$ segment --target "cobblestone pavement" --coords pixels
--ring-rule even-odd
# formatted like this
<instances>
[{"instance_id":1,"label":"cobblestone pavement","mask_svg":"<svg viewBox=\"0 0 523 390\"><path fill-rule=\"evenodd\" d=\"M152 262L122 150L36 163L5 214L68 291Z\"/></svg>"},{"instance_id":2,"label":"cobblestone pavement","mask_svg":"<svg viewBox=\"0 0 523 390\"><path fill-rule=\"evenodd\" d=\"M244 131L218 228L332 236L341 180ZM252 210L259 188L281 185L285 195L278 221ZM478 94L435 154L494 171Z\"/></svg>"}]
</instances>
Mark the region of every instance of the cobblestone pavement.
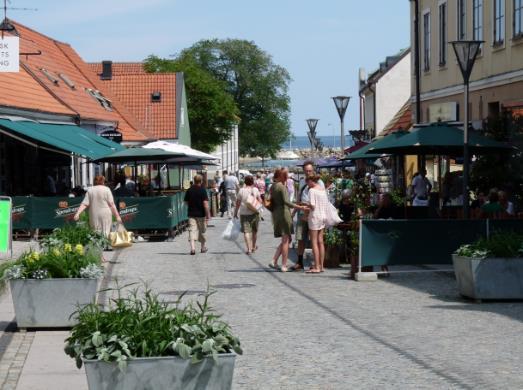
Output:
<instances>
[{"instance_id":1,"label":"cobblestone pavement","mask_svg":"<svg viewBox=\"0 0 523 390\"><path fill-rule=\"evenodd\" d=\"M121 284L145 280L168 301L175 301L180 293L187 291L186 299L194 299L210 285L217 291L211 302L241 339L245 355L237 357L234 381L234 389L346 389L353 388L450 389L523 389L523 344L521 338L523 327L523 302L472 303L459 297L452 274L447 272L400 273L373 283L355 282L347 279L348 270L344 268L329 270L320 275L275 272L267 268L277 241L272 238L270 220L262 224L259 251L249 257L243 253L243 243L224 241L219 237L228 220L216 218L209 230L209 250L206 254L188 255L187 232L170 242L139 243L116 254L109 265L105 285L114 284L113 277ZM0 357L0 384L5 367L7 360ZM20 334L21 340L15 345L21 345L27 340ZM0 355L3 345L4 334L0 340ZM11 321L3 316L0 321Z\"/></svg>"},{"instance_id":2,"label":"cobblestone pavement","mask_svg":"<svg viewBox=\"0 0 523 390\"><path fill-rule=\"evenodd\" d=\"M167 301L174 301L181 292L188 291L187 296L194 299L210 285L219 292L213 296L214 306L232 326L242 341L244 355L237 358L234 382L237 389L340 389L357 388L466 389L523 388L523 344L521 338L523 327L523 302L476 304L459 298L452 274L443 272L396 274L374 283L348 281L346 268L329 270L320 275L275 272L267 268L277 241L272 238L270 221L263 222L259 250L249 257L243 253L243 244L221 240L220 235L227 223L227 219L214 219L209 232L209 253L189 256L186 233L171 242L137 244L131 250L122 252L112 272L123 283L142 280L149 282Z\"/></svg>"}]
</instances>

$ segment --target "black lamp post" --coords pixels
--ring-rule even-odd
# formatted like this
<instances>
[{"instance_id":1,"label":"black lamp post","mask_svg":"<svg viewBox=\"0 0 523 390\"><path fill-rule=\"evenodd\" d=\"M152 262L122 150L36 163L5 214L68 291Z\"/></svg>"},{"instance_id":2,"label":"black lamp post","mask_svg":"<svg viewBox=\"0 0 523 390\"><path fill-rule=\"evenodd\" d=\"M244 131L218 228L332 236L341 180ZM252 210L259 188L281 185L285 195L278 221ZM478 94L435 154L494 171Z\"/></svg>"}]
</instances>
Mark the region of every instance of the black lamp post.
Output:
<instances>
[{"instance_id":1,"label":"black lamp post","mask_svg":"<svg viewBox=\"0 0 523 390\"><path fill-rule=\"evenodd\" d=\"M315 144L316 134L315 132L318 121L318 119L312 119L312 118L306 120L309 130L308 134L310 143L311 143L311 153L313 153Z\"/></svg>"},{"instance_id":2,"label":"black lamp post","mask_svg":"<svg viewBox=\"0 0 523 390\"><path fill-rule=\"evenodd\" d=\"M469 106L469 79L477 56L483 41L472 40L470 41L455 41L451 42L464 80L464 137L463 160L463 206L464 218L467 219L470 217L469 208L469 170L470 166L469 149L468 140L469 142Z\"/></svg>"},{"instance_id":3,"label":"black lamp post","mask_svg":"<svg viewBox=\"0 0 523 390\"><path fill-rule=\"evenodd\" d=\"M345 146L344 125L344 116L350 100L350 97L344 96L336 96L331 98L333 99L333 100L339 115L341 123L341 137L340 142L342 156L344 153Z\"/></svg>"}]
</instances>

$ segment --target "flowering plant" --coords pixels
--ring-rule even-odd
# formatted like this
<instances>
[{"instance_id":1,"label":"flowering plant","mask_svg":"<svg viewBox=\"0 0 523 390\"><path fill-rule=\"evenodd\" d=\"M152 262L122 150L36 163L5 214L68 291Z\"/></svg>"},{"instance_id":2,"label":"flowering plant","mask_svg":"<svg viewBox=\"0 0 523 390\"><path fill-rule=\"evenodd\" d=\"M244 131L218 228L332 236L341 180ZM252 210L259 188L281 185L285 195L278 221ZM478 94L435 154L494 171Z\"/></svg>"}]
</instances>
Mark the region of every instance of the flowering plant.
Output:
<instances>
[{"instance_id":1,"label":"flowering plant","mask_svg":"<svg viewBox=\"0 0 523 390\"><path fill-rule=\"evenodd\" d=\"M55 246L39 252L32 250L24 253L8 268L4 272L3 279L35 279L58 278L84 278L99 277L103 272L100 263L100 258L99 251L90 247L85 247L81 244L72 245L67 243L60 246Z\"/></svg>"},{"instance_id":2,"label":"flowering plant","mask_svg":"<svg viewBox=\"0 0 523 390\"><path fill-rule=\"evenodd\" d=\"M343 234L337 229L326 229L324 235L324 242L326 246L338 246L343 245L344 241Z\"/></svg>"},{"instance_id":3,"label":"flowering plant","mask_svg":"<svg viewBox=\"0 0 523 390\"><path fill-rule=\"evenodd\" d=\"M350 194L352 202L357 209L365 210L370 207L371 191L371 187L365 181L359 181L354 183L352 188L351 195Z\"/></svg>"},{"instance_id":4,"label":"flowering plant","mask_svg":"<svg viewBox=\"0 0 523 390\"><path fill-rule=\"evenodd\" d=\"M84 246L90 246L102 249L107 246L109 243L106 237L102 234L91 229L87 223L78 223L76 224L67 224L60 228L54 229L52 233L42 239L41 246L46 249L50 248L63 246L66 243L80 244Z\"/></svg>"},{"instance_id":5,"label":"flowering plant","mask_svg":"<svg viewBox=\"0 0 523 390\"><path fill-rule=\"evenodd\" d=\"M512 258L519 258L523 257L523 236L515 233L507 232L493 233L488 239L482 238L471 244L462 245L457 249L456 254L459 256L483 259L489 257Z\"/></svg>"}]
</instances>

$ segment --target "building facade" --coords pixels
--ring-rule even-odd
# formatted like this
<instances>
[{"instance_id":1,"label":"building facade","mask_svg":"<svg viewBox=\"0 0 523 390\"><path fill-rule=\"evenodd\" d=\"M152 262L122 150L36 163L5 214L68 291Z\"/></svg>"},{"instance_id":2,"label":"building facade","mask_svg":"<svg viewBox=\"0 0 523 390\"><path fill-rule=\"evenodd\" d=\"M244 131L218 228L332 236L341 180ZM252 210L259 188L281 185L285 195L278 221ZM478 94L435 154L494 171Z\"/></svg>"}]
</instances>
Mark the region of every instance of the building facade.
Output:
<instances>
[{"instance_id":1,"label":"building facade","mask_svg":"<svg viewBox=\"0 0 523 390\"><path fill-rule=\"evenodd\" d=\"M359 90L361 111L361 124L365 130L367 130L372 138L380 136L390 122L410 99L411 89L411 58L410 49L405 49L396 55L387 57L385 61L380 64L379 69L370 74L366 80L363 71L360 72L360 86Z\"/></svg>"},{"instance_id":2,"label":"building facade","mask_svg":"<svg viewBox=\"0 0 523 390\"><path fill-rule=\"evenodd\" d=\"M469 114L474 127L479 128L485 118L506 111L511 111L517 114L523 114L523 2L519 0L418 0L419 6L420 90L421 112L420 123L440 121L462 121L464 113L463 106L463 79L450 42L456 40L480 40L485 41L476 60L470 80ZM411 19L414 27L415 9L414 2L411 2ZM413 81L412 95L415 95L415 71L414 63L412 69ZM415 33L412 27L411 32L411 40L414 46Z\"/></svg>"}]
</instances>

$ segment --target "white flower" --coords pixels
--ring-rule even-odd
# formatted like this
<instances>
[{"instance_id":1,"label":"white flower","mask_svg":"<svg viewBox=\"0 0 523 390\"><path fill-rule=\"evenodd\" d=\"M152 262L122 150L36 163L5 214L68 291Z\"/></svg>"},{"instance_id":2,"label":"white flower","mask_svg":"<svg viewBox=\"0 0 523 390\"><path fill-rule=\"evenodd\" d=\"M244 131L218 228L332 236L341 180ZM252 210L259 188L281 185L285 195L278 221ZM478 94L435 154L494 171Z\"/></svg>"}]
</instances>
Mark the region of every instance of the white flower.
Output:
<instances>
[{"instance_id":1,"label":"white flower","mask_svg":"<svg viewBox=\"0 0 523 390\"><path fill-rule=\"evenodd\" d=\"M25 268L21 265L15 265L5 270L4 274L4 278L7 279L24 279L25 277L23 273L24 273Z\"/></svg>"}]
</instances>

